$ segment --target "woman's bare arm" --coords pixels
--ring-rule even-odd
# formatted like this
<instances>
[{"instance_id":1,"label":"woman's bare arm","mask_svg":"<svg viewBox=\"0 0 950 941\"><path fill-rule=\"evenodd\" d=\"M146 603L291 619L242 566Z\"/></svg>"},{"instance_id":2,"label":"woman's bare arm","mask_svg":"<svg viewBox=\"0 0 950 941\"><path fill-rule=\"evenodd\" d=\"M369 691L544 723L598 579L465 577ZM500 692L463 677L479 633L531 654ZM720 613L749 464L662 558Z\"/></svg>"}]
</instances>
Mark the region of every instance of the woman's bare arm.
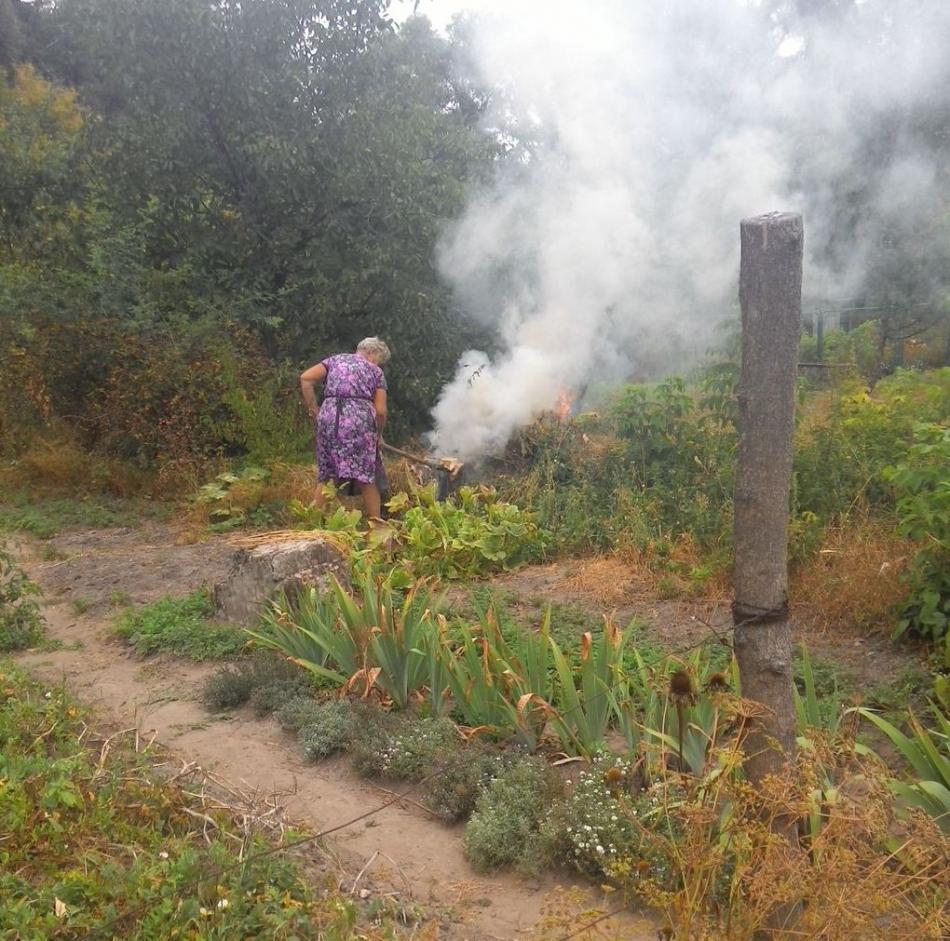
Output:
<instances>
[{"instance_id":1,"label":"woman's bare arm","mask_svg":"<svg viewBox=\"0 0 950 941\"><path fill-rule=\"evenodd\" d=\"M317 364L304 371L300 377L300 386L304 401L311 418L316 418L319 411L319 406L316 395L316 385L323 382L327 375L327 368L322 364Z\"/></svg>"},{"instance_id":2,"label":"woman's bare arm","mask_svg":"<svg viewBox=\"0 0 950 941\"><path fill-rule=\"evenodd\" d=\"M377 432L381 435L387 419L387 393L385 389L379 388L374 394L373 403L376 413Z\"/></svg>"}]
</instances>

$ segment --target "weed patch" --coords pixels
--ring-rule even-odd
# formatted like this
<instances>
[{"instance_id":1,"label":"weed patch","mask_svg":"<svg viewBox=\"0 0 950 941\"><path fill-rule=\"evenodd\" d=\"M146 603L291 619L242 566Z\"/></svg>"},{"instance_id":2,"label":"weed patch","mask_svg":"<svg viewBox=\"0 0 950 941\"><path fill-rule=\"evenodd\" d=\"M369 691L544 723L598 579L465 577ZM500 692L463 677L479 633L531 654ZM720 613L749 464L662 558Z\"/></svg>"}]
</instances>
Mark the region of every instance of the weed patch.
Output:
<instances>
[{"instance_id":1,"label":"weed patch","mask_svg":"<svg viewBox=\"0 0 950 941\"><path fill-rule=\"evenodd\" d=\"M0 541L0 652L10 652L29 648L41 642L45 635L44 621L38 604L39 588L23 573L6 547Z\"/></svg>"},{"instance_id":2,"label":"weed patch","mask_svg":"<svg viewBox=\"0 0 950 941\"><path fill-rule=\"evenodd\" d=\"M102 528L132 525L140 521L146 512L141 505L122 501L106 501L90 498L86 499L62 498L35 501L23 494L15 494L0 501L0 530L28 532L41 539L48 539L65 529L76 528ZM154 515L155 511L148 508L147 515Z\"/></svg>"},{"instance_id":3,"label":"weed patch","mask_svg":"<svg viewBox=\"0 0 950 941\"><path fill-rule=\"evenodd\" d=\"M134 647L139 655L146 656L161 652L171 653L198 661L226 657L238 653L247 639L242 633L232 628L210 624L207 619L214 611L207 592L199 590L183 598L166 598L144 607L125 611L116 622L116 633Z\"/></svg>"},{"instance_id":4,"label":"weed patch","mask_svg":"<svg viewBox=\"0 0 950 941\"><path fill-rule=\"evenodd\" d=\"M392 937L386 924L356 928L359 912L348 899L314 888L314 880L284 854L258 855L270 846L261 833L246 835L242 822L201 806L176 787L155 783L145 759L115 741L104 751L89 730L88 717L58 690L44 691L13 666L0 661L0 769L4 798L0 803L0 830L4 835L0 888L3 898L3 926L11 938L76 940L119 935L136 941L180 937L224 938L285 937L330 941ZM234 851L237 844L245 847L240 860ZM196 823L197 816L214 824Z\"/></svg>"},{"instance_id":5,"label":"weed patch","mask_svg":"<svg viewBox=\"0 0 950 941\"><path fill-rule=\"evenodd\" d=\"M885 512L874 516L862 512L826 528L817 550L806 559L793 566L790 575L791 591L796 603L807 610L810 622L822 629L839 631L855 627L864 632L891 631L898 610L907 597L908 591L902 576L914 552L913 542L896 534L896 520Z\"/></svg>"}]
</instances>

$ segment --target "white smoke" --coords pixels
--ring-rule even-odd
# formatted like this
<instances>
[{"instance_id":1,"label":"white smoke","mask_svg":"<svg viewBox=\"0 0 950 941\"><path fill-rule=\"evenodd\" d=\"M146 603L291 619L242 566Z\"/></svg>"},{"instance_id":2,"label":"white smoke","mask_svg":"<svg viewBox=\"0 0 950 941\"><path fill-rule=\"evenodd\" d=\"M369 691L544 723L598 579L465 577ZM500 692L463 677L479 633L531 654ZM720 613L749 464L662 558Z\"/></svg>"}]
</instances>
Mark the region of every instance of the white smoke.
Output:
<instances>
[{"instance_id":1,"label":"white smoke","mask_svg":"<svg viewBox=\"0 0 950 941\"><path fill-rule=\"evenodd\" d=\"M869 122L900 103L926 96L949 74L950 1L906 0L916 12L881 31L880 0L857 0L847 20L820 25L802 20L800 33L781 30L756 0L589 0L584 4L562 0L483 0L467 49L481 83L504 90L485 123L542 141L520 162L507 161L489 190L478 194L442 241L439 265L468 314L497 325L504 349L493 361L478 351L467 352L434 409L434 447L467 460L499 450L517 428L553 406L562 390L576 391L609 379L647 376L688 366L707 346L715 326L734 311L738 260L738 223L742 217L778 209L804 213L807 245L824 246L834 228L830 187L850 167L859 183ZM929 154L904 153L862 198L880 202L879 212L904 213L932 196L938 173ZM859 284L869 246L858 242L833 259L812 255L806 265L806 284L843 295Z\"/></svg>"}]
</instances>

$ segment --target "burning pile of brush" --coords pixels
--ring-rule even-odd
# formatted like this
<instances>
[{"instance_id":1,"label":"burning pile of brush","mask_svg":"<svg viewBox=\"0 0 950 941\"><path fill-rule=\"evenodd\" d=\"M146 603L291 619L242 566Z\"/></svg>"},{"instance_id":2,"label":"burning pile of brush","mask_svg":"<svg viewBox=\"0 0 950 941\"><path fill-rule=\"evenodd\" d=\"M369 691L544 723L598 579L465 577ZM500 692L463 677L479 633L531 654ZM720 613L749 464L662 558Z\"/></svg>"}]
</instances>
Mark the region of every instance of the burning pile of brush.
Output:
<instances>
[{"instance_id":1,"label":"burning pile of brush","mask_svg":"<svg viewBox=\"0 0 950 941\"><path fill-rule=\"evenodd\" d=\"M381 447L384 451L402 458L416 471L416 483L422 485L430 482L434 471L437 484L437 498L443 500L458 489L462 482L465 464L461 460L448 456L440 457L420 456L393 446L381 441Z\"/></svg>"}]
</instances>

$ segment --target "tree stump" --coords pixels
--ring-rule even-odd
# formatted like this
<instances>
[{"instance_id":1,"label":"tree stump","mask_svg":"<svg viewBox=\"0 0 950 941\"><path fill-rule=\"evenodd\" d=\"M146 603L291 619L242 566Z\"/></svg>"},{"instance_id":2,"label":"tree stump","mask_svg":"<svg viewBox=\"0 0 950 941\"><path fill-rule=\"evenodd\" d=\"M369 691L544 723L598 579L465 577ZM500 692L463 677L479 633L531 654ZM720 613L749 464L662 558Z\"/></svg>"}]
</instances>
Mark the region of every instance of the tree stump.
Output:
<instances>
[{"instance_id":1,"label":"tree stump","mask_svg":"<svg viewBox=\"0 0 950 941\"><path fill-rule=\"evenodd\" d=\"M336 546L320 539L302 538L272 542L237 550L230 572L225 580L214 587L213 595L217 617L230 623L241 624L253 624L259 616L263 605L281 592L292 598L303 589L314 586L322 590L328 590L334 578L344 583L349 582L349 566L346 557Z\"/></svg>"}]
</instances>

